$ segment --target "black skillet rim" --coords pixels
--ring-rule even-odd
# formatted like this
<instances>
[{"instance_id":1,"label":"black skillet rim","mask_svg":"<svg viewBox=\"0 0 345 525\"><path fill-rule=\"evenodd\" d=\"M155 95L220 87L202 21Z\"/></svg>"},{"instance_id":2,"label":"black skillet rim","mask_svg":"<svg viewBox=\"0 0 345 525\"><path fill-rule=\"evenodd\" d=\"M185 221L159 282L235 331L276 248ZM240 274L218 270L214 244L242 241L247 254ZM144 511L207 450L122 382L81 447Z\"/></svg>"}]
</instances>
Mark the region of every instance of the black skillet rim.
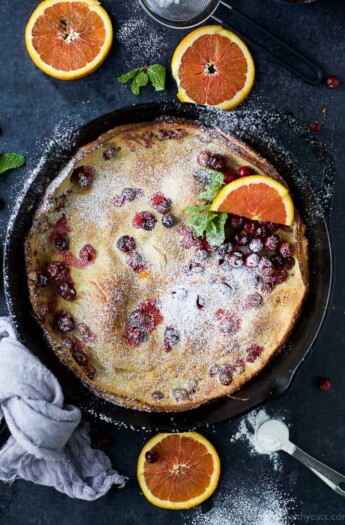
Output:
<instances>
[{"instance_id":1,"label":"black skillet rim","mask_svg":"<svg viewBox=\"0 0 345 525\"><path fill-rule=\"evenodd\" d=\"M324 322L331 293L333 278L333 255L329 231L323 213L318 219L322 234L325 260L322 274L323 278L323 291L321 299L321 310L308 337L306 346L291 351L297 329L302 324L307 331L308 326L303 319L310 296L308 298L301 317L283 350L279 353L259 375L247 384L232 398L227 397L213 401L191 411L176 413L152 413L129 409L112 404L96 396L85 387L68 371L58 363L55 356L41 336L39 343L44 346L38 350L28 343L27 337L22 338L23 328L23 316L18 305L13 301L15 282L15 277L12 263L21 249L17 244L13 253L16 235L16 227L20 229L21 220L28 222L27 217L23 219L24 207L28 196L39 183L40 177L49 164L48 158L28 187L25 195L15 209L9 222L4 249L4 287L8 309L15 322L19 337L56 374L61 383L67 399L74 403L91 416L115 423L147 428L173 431L189 429L220 422L239 416L263 403L284 393L289 386L296 372L312 348ZM187 104L169 103L150 103L120 109L96 119L79 128L75 146L70 152L71 156L76 148L93 140L107 129L122 123L149 120L162 116L196 119L209 124L210 117L214 119L216 126L219 115L217 110ZM39 337L38 325L34 319L30 317L30 330ZM306 180L304 179L312 204L320 207ZM41 198L45 191L46 185L40 192ZM26 237L26 233L19 231L22 238ZM49 350L41 354L43 347ZM225 116L222 111L222 123ZM35 208L31 212L31 221ZM315 308L310 311L315 312Z\"/></svg>"}]
</instances>

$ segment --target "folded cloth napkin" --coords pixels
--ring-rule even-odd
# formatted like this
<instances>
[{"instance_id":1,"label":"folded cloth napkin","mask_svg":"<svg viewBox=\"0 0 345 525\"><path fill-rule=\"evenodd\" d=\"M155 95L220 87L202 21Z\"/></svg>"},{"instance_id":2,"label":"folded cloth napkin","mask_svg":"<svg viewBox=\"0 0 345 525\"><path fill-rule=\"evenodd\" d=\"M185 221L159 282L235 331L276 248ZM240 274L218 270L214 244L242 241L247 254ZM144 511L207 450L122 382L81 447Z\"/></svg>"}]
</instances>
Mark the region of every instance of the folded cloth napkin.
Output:
<instances>
[{"instance_id":1,"label":"folded cloth napkin","mask_svg":"<svg viewBox=\"0 0 345 525\"><path fill-rule=\"evenodd\" d=\"M3 416L12 435L0 451L0 480L11 481L20 478L44 485L51 486L71 497L87 500L94 500L105 494L113 484L123 488L126 479L112 469L109 458L101 451L91 448L88 425L81 422L81 411L72 405L64 404L64 397L58 381L50 371L18 341L10 319L6 317L0 317L0 422Z\"/></svg>"}]
</instances>

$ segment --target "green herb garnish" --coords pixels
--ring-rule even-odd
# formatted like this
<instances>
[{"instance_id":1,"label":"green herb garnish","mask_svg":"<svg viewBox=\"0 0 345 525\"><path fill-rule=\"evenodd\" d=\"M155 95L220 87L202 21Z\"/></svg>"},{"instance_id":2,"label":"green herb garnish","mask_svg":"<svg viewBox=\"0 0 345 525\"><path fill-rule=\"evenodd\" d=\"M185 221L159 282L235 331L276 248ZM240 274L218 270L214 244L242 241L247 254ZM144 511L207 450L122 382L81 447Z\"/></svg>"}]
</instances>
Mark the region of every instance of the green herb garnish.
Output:
<instances>
[{"instance_id":1,"label":"green herb garnish","mask_svg":"<svg viewBox=\"0 0 345 525\"><path fill-rule=\"evenodd\" d=\"M150 82L156 91L161 91L165 89L166 69L163 65L157 64L152 65L139 68L135 69L119 77L118 76L118 81L123 84L131 81L131 90L135 95L139 95L140 91L140 88L146 86Z\"/></svg>"},{"instance_id":2,"label":"green herb garnish","mask_svg":"<svg viewBox=\"0 0 345 525\"><path fill-rule=\"evenodd\" d=\"M225 224L228 214L210 211L210 204L195 206L190 206L185 209L185 211L188 216L187 224L193 227L194 235L197 237L202 237L205 233L207 241L212 245L218 246L224 242L225 238L225 234L224 230ZM225 183L223 174L214 170L208 170L208 180L203 191L197 196L201 200L206 201L211 203L217 195Z\"/></svg>"},{"instance_id":3,"label":"green herb garnish","mask_svg":"<svg viewBox=\"0 0 345 525\"><path fill-rule=\"evenodd\" d=\"M22 154L14 153L4 153L0 154L0 174L1 174L9 170L21 167L25 162L25 158Z\"/></svg>"}]
</instances>

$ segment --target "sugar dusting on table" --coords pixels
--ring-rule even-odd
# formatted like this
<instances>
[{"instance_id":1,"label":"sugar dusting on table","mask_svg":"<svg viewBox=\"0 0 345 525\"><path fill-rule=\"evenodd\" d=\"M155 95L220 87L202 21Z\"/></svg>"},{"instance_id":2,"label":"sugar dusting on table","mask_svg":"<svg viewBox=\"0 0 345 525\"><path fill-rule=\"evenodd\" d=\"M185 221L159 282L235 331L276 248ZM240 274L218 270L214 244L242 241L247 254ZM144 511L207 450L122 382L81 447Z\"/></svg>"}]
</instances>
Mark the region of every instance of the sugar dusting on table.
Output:
<instances>
[{"instance_id":1,"label":"sugar dusting on table","mask_svg":"<svg viewBox=\"0 0 345 525\"><path fill-rule=\"evenodd\" d=\"M294 501L289 495L278 488L273 482L268 479L263 479L260 484L251 488L247 485L228 492L224 491L218 495L214 508L208 512L203 514L200 507L196 508L196 513L193 518L185 521L184 525L288 525L295 521L289 512L294 506Z\"/></svg>"}]
</instances>

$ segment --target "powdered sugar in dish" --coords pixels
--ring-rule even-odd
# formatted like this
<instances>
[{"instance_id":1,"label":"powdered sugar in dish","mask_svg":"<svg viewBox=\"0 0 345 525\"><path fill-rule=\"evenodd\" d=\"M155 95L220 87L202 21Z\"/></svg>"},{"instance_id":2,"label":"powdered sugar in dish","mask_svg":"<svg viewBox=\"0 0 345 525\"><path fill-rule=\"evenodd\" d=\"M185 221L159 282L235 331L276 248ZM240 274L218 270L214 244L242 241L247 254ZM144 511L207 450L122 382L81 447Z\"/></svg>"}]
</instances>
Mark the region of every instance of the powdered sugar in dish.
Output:
<instances>
[{"instance_id":1,"label":"powdered sugar in dish","mask_svg":"<svg viewBox=\"0 0 345 525\"><path fill-rule=\"evenodd\" d=\"M180 4L180 0L155 0L155 3L157 3L159 7L166 8L167 8L174 4Z\"/></svg>"}]
</instances>

